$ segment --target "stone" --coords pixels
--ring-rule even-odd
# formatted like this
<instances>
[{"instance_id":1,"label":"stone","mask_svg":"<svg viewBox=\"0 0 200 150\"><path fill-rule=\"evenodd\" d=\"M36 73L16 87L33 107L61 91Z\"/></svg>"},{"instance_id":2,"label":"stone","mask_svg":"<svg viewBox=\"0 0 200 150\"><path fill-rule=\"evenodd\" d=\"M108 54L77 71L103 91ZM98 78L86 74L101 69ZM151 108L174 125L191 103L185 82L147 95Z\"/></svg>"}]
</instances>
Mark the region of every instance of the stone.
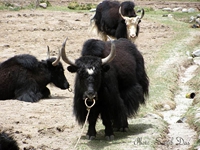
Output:
<instances>
[{"instance_id":1,"label":"stone","mask_svg":"<svg viewBox=\"0 0 200 150\"><path fill-rule=\"evenodd\" d=\"M185 8L183 8L182 11L184 13L188 13L188 10Z\"/></svg>"},{"instance_id":2,"label":"stone","mask_svg":"<svg viewBox=\"0 0 200 150\"><path fill-rule=\"evenodd\" d=\"M189 8L188 11L188 13L192 13L197 11L193 8Z\"/></svg>"},{"instance_id":3,"label":"stone","mask_svg":"<svg viewBox=\"0 0 200 150\"><path fill-rule=\"evenodd\" d=\"M181 11L182 8L180 7L176 7L178 8L173 8L173 10L174 12Z\"/></svg>"},{"instance_id":4,"label":"stone","mask_svg":"<svg viewBox=\"0 0 200 150\"><path fill-rule=\"evenodd\" d=\"M172 9L170 8L164 8L161 10L166 11L172 11Z\"/></svg>"},{"instance_id":5,"label":"stone","mask_svg":"<svg viewBox=\"0 0 200 150\"><path fill-rule=\"evenodd\" d=\"M40 3L39 6L46 9L47 7L47 3Z\"/></svg>"}]
</instances>

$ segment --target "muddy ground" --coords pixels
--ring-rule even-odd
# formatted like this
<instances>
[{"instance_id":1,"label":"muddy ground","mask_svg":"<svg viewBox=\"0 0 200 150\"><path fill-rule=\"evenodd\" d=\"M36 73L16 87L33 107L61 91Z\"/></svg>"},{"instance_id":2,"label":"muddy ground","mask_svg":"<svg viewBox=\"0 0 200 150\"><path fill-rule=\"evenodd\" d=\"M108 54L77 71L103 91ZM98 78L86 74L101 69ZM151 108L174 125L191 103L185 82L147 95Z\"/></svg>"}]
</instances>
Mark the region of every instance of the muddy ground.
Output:
<instances>
[{"instance_id":1,"label":"muddy ground","mask_svg":"<svg viewBox=\"0 0 200 150\"><path fill-rule=\"evenodd\" d=\"M80 51L84 42L88 39L93 38L99 38L96 34L90 31L89 21L93 13L89 12L85 13L63 12L57 11L33 10L23 10L21 11L0 11L0 31L1 35L0 42L0 62L1 62L12 56L25 53L35 55L39 60L47 58L47 44L50 48L51 52L51 56L57 56L57 52L65 38L68 37L66 49L70 58L76 58L80 55ZM81 128L75 120L72 109L73 93L66 90L60 90L52 85L48 85L51 91L51 99L44 99L36 103L30 103L13 100L0 101L0 129L12 134L19 144L20 149L29 150L65 150L72 149L80 133ZM149 21L144 17L140 27L141 27L139 37L136 42L138 48L143 54L147 64L155 59L151 54L155 51L173 35L173 33L169 26L164 25ZM74 78L74 74L69 73L66 69L65 74L73 91ZM149 2L140 1L137 3L141 5ZM173 6L179 6L179 3L173 3ZM191 3L187 3L185 6L189 7ZM156 3L151 4L149 0L150 5L156 6ZM152 134L147 132L146 131L145 135ZM64 62L65 70L67 66ZM82 140L86 137L83 135Z\"/></svg>"}]
</instances>

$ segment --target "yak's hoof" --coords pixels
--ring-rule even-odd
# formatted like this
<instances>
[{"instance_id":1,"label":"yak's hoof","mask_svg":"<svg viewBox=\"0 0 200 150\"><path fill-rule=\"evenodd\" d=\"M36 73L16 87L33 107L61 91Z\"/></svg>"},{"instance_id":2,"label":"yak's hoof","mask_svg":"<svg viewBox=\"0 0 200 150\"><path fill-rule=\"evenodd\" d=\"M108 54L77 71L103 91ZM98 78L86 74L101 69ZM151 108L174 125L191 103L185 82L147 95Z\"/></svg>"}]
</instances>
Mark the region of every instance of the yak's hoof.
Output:
<instances>
[{"instance_id":1,"label":"yak's hoof","mask_svg":"<svg viewBox=\"0 0 200 150\"><path fill-rule=\"evenodd\" d=\"M123 132L127 132L128 130L127 126L126 128L120 128L119 131Z\"/></svg>"},{"instance_id":2,"label":"yak's hoof","mask_svg":"<svg viewBox=\"0 0 200 150\"><path fill-rule=\"evenodd\" d=\"M109 140L114 140L114 135L112 135L104 137L107 139L105 140L111 141Z\"/></svg>"},{"instance_id":3,"label":"yak's hoof","mask_svg":"<svg viewBox=\"0 0 200 150\"><path fill-rule=\"evenodd\" d=\"M127 132L128 131L128 127L124 127L126 128L115 128L115 131L120 132Z\"/></svg>"},{"instance_id":4,"label":"yak's hoof","mask_svg":"<svg viewBox=\"0 0 200 150\"><path fill-rule=\"evenodd\" d=\"M93 140L97 137L93 136L86 135L86 138L89 140Z\"/></svg>"}]
</instances>

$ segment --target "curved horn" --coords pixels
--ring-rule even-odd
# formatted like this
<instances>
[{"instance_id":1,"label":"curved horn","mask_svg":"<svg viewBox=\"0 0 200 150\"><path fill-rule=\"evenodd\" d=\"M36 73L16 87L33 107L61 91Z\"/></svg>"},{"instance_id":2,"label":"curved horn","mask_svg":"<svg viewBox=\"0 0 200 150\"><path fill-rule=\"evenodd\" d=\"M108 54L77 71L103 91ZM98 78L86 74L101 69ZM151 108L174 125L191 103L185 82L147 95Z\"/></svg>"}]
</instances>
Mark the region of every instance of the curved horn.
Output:
<instances>
[{"instance_id":1,"label":"curved horn","mask_svg":"<svg viewBox=\"0 0 200 150\"><path fill-rule=\"evenodd\" d=\"M58 56L54 62L52 62L52 65L55 66L59 64L60 60L60 49L58 52Z\"/></svg>"},{"instance_id":2,"label":"curved horn","mask_svg":"<svg viewBox=\"0 0 200 150\"><path fill-rule=\"evenodd\" d=\"M60 60L60 53L59 51L57 59L53 62L52 63L53 66L59 65L58 64ZM50 50L48 45L47 48L47 59L50 59Z\"/></svg>"},{"instance_id":3,"label":"curved horn","mask_svg":"<svg viewBox=\"0 0 200 150\"><path fill-rule=\"evenodd\" d=\"M141 16L138 18L142 19L144 15L144 9L143 8L139 11L141 11Z\"/></svg>"},{"instance_id":4,"label":"curved horn","mask_svg":"<svg viewBox=\"0 0 200 150\"><path fill-rule=\"evenodd\" d=\"M119 13L124 20L126 20L128 17L122 15L121 11L121 7L120 5L119 12Z\"/></svg>"},{"instance_id":5,"label":"curved horn","mask_svg":"<svg viewBox=\"0 0 200 150\"><path fill-rule=\"evenodd\" d=\"M48 45L47 48L47 59L50 59L50 50Z\"/></svg>"},{"instance_id":6,"label":"curved horn","mask_svg":"<svg viewBox=\"0 0 200 150\"><path fill-rule=\"evenodd\" d=\"M66 56L65 47L67 39L68 38L66 38L62 45L61 51L61 55L64 62L70 65L77 66L75 64L75 60L71 60Z\"/></svg>"},{"instance_id":7,"label":"curved horn","mask_svg":"<svg viewBox=\"0 0 200 150\"><path fill-rule=\"evenodd\" d=\"M111 49L110 54L106 57L102 59L102 65L106 63L108 63L112 61L116 55L116 47L113 40L111 42Z\"/></svg>"}]
</instances>

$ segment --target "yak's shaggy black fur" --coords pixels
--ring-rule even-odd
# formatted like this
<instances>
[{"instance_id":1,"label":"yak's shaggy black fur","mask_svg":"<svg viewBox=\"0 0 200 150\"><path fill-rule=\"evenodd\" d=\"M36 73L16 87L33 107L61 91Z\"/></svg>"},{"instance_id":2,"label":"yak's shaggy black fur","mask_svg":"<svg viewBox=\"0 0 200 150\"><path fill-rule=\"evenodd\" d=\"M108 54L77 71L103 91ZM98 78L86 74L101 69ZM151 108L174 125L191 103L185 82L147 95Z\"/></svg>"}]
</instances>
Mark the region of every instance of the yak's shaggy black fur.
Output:
<instances>
[{"instance_id":1,"label":"yak's shaggy black fur","mask_svg":"<svg viewBox=\"0 0 200 150\"><path fill-rule=\"evenodd\" d=\"M19 150L19 149L17 142L12 138L14 137L9 136L7 133L3 132L1 132L0 135L0 150Z\"/></svg>"},{"instance_id":2,"label":"yak's shaggy black fur","mask_svg":"<svg viewBox=\"0 0 200 150\"><path fill-rule=\"evenodd\" d=\"M56 86L62 89L66 89L69 88L69 84L64 74L64 70L62 65L60 62L57 66L53 66L52 63L55 59L56 58L46 59L48 60L38 61L34 56L26 54L22 54L24 55L18 55L8 59L0 64L0 100L12 99L16 99L29 102L35 102L41 99L42 98L46 98L50 95L50 91L47 87L46 88L47 84L52 83Z\"/></svg>"},{"instance_id":3,"label":"yak's shaggy black fur","mask_svg":"<svg viewBox=\"0 0 200 150\"><path fill-rule=\"evenodd\" d=\"M127 118L135 115L140 105L145 103L145 97L148 96L149 80L145 70L145 67L143 57L136 47L133 43L126 39L122 39L116 40L114 42L116 46L116 57L109 63L102 65L101 59L107 56L110 52L111 42L105 42L98 40L92 39L85 42L82 51L82 56L76 60L76 66L69 66L68 69L71 72L76 72L74 100L74 113L78 122L81 124L83 124L85 120L87 112L86 107L84 101L87 95L94 93L96 101L96 103L91 109L90 114L88 119L89 125L87 136L91 139L96 136L96 132L95 127L98 116L101 115L102 120L105 127L105 136L112 140L113 134L113 126L119 129L125 130L128 126ZM87 72L88 69L93 71L93 73Z\"/></svg>"}]
</instances>

